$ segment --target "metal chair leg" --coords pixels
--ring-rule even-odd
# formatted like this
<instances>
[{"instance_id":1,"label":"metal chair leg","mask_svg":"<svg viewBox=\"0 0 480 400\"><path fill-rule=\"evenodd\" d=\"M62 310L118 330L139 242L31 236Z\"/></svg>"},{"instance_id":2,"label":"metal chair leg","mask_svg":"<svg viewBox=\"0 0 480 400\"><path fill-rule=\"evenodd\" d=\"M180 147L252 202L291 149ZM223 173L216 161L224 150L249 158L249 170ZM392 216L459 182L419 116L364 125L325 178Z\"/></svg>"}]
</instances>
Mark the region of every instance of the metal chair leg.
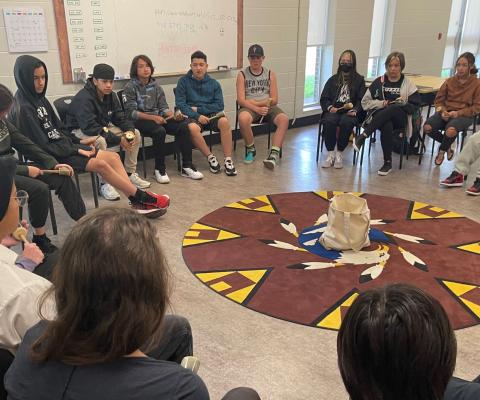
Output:
<instances>
[{"instance_id":1,"label":"metal chair leg","mask_svg":"<svg viewBox=\"0 0 480 400\"><path fill-rule=\"evenodd\" d=\"M142 140L142 153L143 169L143 173L145 180L147 176L146 158L145 145L144 136L143 135L141 136Z\"/></svg>"},{"instance_id":2,"label":"metal chair leg","mask_svg":"<svg viewBox=\"0 0 480 400\"><path fill-rule=\"evenodd\" d=\"M99 207L98 195L99 191L98 179L95 173L92 172L90 173L91 177L92 189L94 200L95 209Z\"/></svg>"},{"instance_id":3,"label":"metal chair leg","mask_svg":"<svg viewBox=\"0 0 480 400\"><path fill-rule=\"evenodd\" d=\"M53 203L52 194L51 196L51 192L49 189L49 209L52 227L53 234L56 235L57 235L57 225L55 213Z\"/></svg>"},{"instance_id":4,"label":"metal chair leg","mask_svg":"<svg viewBox=\"0 0 480 400\"><path fill-rule=\"evenodd\" d=\"M323 140L322 133L322 123L320 122L319 124L317 141L316 160L317 164L319 160L319 156L321 149L322 146L323 148L323 143L322 138Z\"/></svg>"}]
</instances>

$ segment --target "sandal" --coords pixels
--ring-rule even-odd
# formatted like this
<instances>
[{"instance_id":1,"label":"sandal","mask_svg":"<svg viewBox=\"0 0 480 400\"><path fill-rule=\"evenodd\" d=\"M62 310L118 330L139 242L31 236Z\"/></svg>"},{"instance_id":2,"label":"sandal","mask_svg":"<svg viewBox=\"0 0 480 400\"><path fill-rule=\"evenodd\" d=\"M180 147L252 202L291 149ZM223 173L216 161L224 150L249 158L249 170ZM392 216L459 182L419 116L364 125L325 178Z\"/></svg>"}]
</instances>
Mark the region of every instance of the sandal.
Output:
<instances>
[{"instance_id":1,"label":"sandal","mask_svg":"<svg viewBox=\"0 0 480 400\"><path fill-rule=\"evenodd\" d=\"M450 148L447 151L447 160L450 161L454 156L454 149Z\"/></svg>"},{"instance_id":2,"label":"sandal","mask_svg":"<svg viewBox=\"0 0 480 400\"><path fill-rule=\"evenodd\" d=\"M440 150L437 155L435 159L435 165L440 166L443 162L445 154L445 152L441 150Z\"/></svg>"}]
</instances>

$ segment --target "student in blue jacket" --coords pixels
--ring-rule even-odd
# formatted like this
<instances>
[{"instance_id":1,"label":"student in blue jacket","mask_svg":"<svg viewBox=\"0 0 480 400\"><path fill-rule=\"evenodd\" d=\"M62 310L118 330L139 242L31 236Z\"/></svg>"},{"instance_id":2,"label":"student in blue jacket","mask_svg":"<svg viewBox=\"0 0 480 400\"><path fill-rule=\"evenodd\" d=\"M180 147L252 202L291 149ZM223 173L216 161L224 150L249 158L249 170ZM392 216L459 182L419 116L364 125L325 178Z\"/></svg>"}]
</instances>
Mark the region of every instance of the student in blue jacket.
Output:
<instances>
[{"instance_id":1,"label":"student in blue jacket","mask_svg":"<svg viewBox=\"0 0 480 400\"><path fill-rule=\"evenodd\" d=\"M235 176L237 173L231 157L232 153L232 134L229 122L226 117L222 117L213 119L216 114L224 110L224 104L222 90L219 82L209 76L207 73L208 66L207 61L207 57L202 51L196 51L191 56L191 70L178 81L175 94L176 106L179 107L182 113L190 118L189 127L193 144L206 156L212 173L220 173L221 167L215 155L211 152L202 135L202 131L211 127L215 130L219 130L224 154L224 165L226 176Z\"/></svg>"}]
</instances>

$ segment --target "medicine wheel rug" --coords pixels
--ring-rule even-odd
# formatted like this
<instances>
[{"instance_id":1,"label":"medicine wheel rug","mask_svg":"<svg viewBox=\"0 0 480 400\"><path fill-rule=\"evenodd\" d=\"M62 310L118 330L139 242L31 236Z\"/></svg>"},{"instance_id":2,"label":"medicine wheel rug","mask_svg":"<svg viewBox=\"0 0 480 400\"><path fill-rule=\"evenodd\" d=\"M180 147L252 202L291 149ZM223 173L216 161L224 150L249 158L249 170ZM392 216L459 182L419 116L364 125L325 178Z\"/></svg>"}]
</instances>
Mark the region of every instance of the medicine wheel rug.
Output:
<instances>
[{"instance_id":1,"label":"medicine wheel rug","mask_svg":"<svg viewBox=\"0 0 480 400\"><path fill-rule=\"evenodd\" d=\"M452 211L420 202L362 193L353 193L366 199L371 213L370 246L359 252L347 251L327 251L318 240L326 226L329 201L334 195L343 192L319 191L263 195L241 200L218 209L195 222L186 233L183 240L183 257L191 272L208 287L228 299L263 314L300 324L326 329L338 330L345 313L360 292L370 288L396 282L410 283L422 288L440 301L446 310L455 330L480 323L480 224Z\"/></svg>"}]
</instances>

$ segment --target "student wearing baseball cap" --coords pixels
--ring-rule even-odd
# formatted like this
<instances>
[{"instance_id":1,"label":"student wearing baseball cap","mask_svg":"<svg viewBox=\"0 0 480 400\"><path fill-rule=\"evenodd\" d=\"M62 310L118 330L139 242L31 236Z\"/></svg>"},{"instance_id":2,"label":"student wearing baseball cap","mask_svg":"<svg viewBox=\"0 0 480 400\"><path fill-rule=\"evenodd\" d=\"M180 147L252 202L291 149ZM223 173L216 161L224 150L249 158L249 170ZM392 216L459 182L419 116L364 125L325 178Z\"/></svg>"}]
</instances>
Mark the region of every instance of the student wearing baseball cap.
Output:
<instances>
[{"instance_id":1,"label":"student wearing baseball cap","mask_svg":"<svg viewBox=\"0 0 480 400\"><path fill-rule=\"evenodd\" d=\"M265 58L262 46L255 44L248 48L248 54L249 66L238 73L236 86L237 92L237 100L240 107L238 115L240 130L246 146L246 155L244 162L248 164L253 162L256 156L256 152L251 124L260 121L272 121L276 127L276 130L273 136L271 149L270 147L267 158L263 161L265 166L270 169L274 169L280 157L280 153L288 126L289 120L288 116L278 106L278 90L277 79L275 73L262 65Z\"/></svg>"}]
</instances>

